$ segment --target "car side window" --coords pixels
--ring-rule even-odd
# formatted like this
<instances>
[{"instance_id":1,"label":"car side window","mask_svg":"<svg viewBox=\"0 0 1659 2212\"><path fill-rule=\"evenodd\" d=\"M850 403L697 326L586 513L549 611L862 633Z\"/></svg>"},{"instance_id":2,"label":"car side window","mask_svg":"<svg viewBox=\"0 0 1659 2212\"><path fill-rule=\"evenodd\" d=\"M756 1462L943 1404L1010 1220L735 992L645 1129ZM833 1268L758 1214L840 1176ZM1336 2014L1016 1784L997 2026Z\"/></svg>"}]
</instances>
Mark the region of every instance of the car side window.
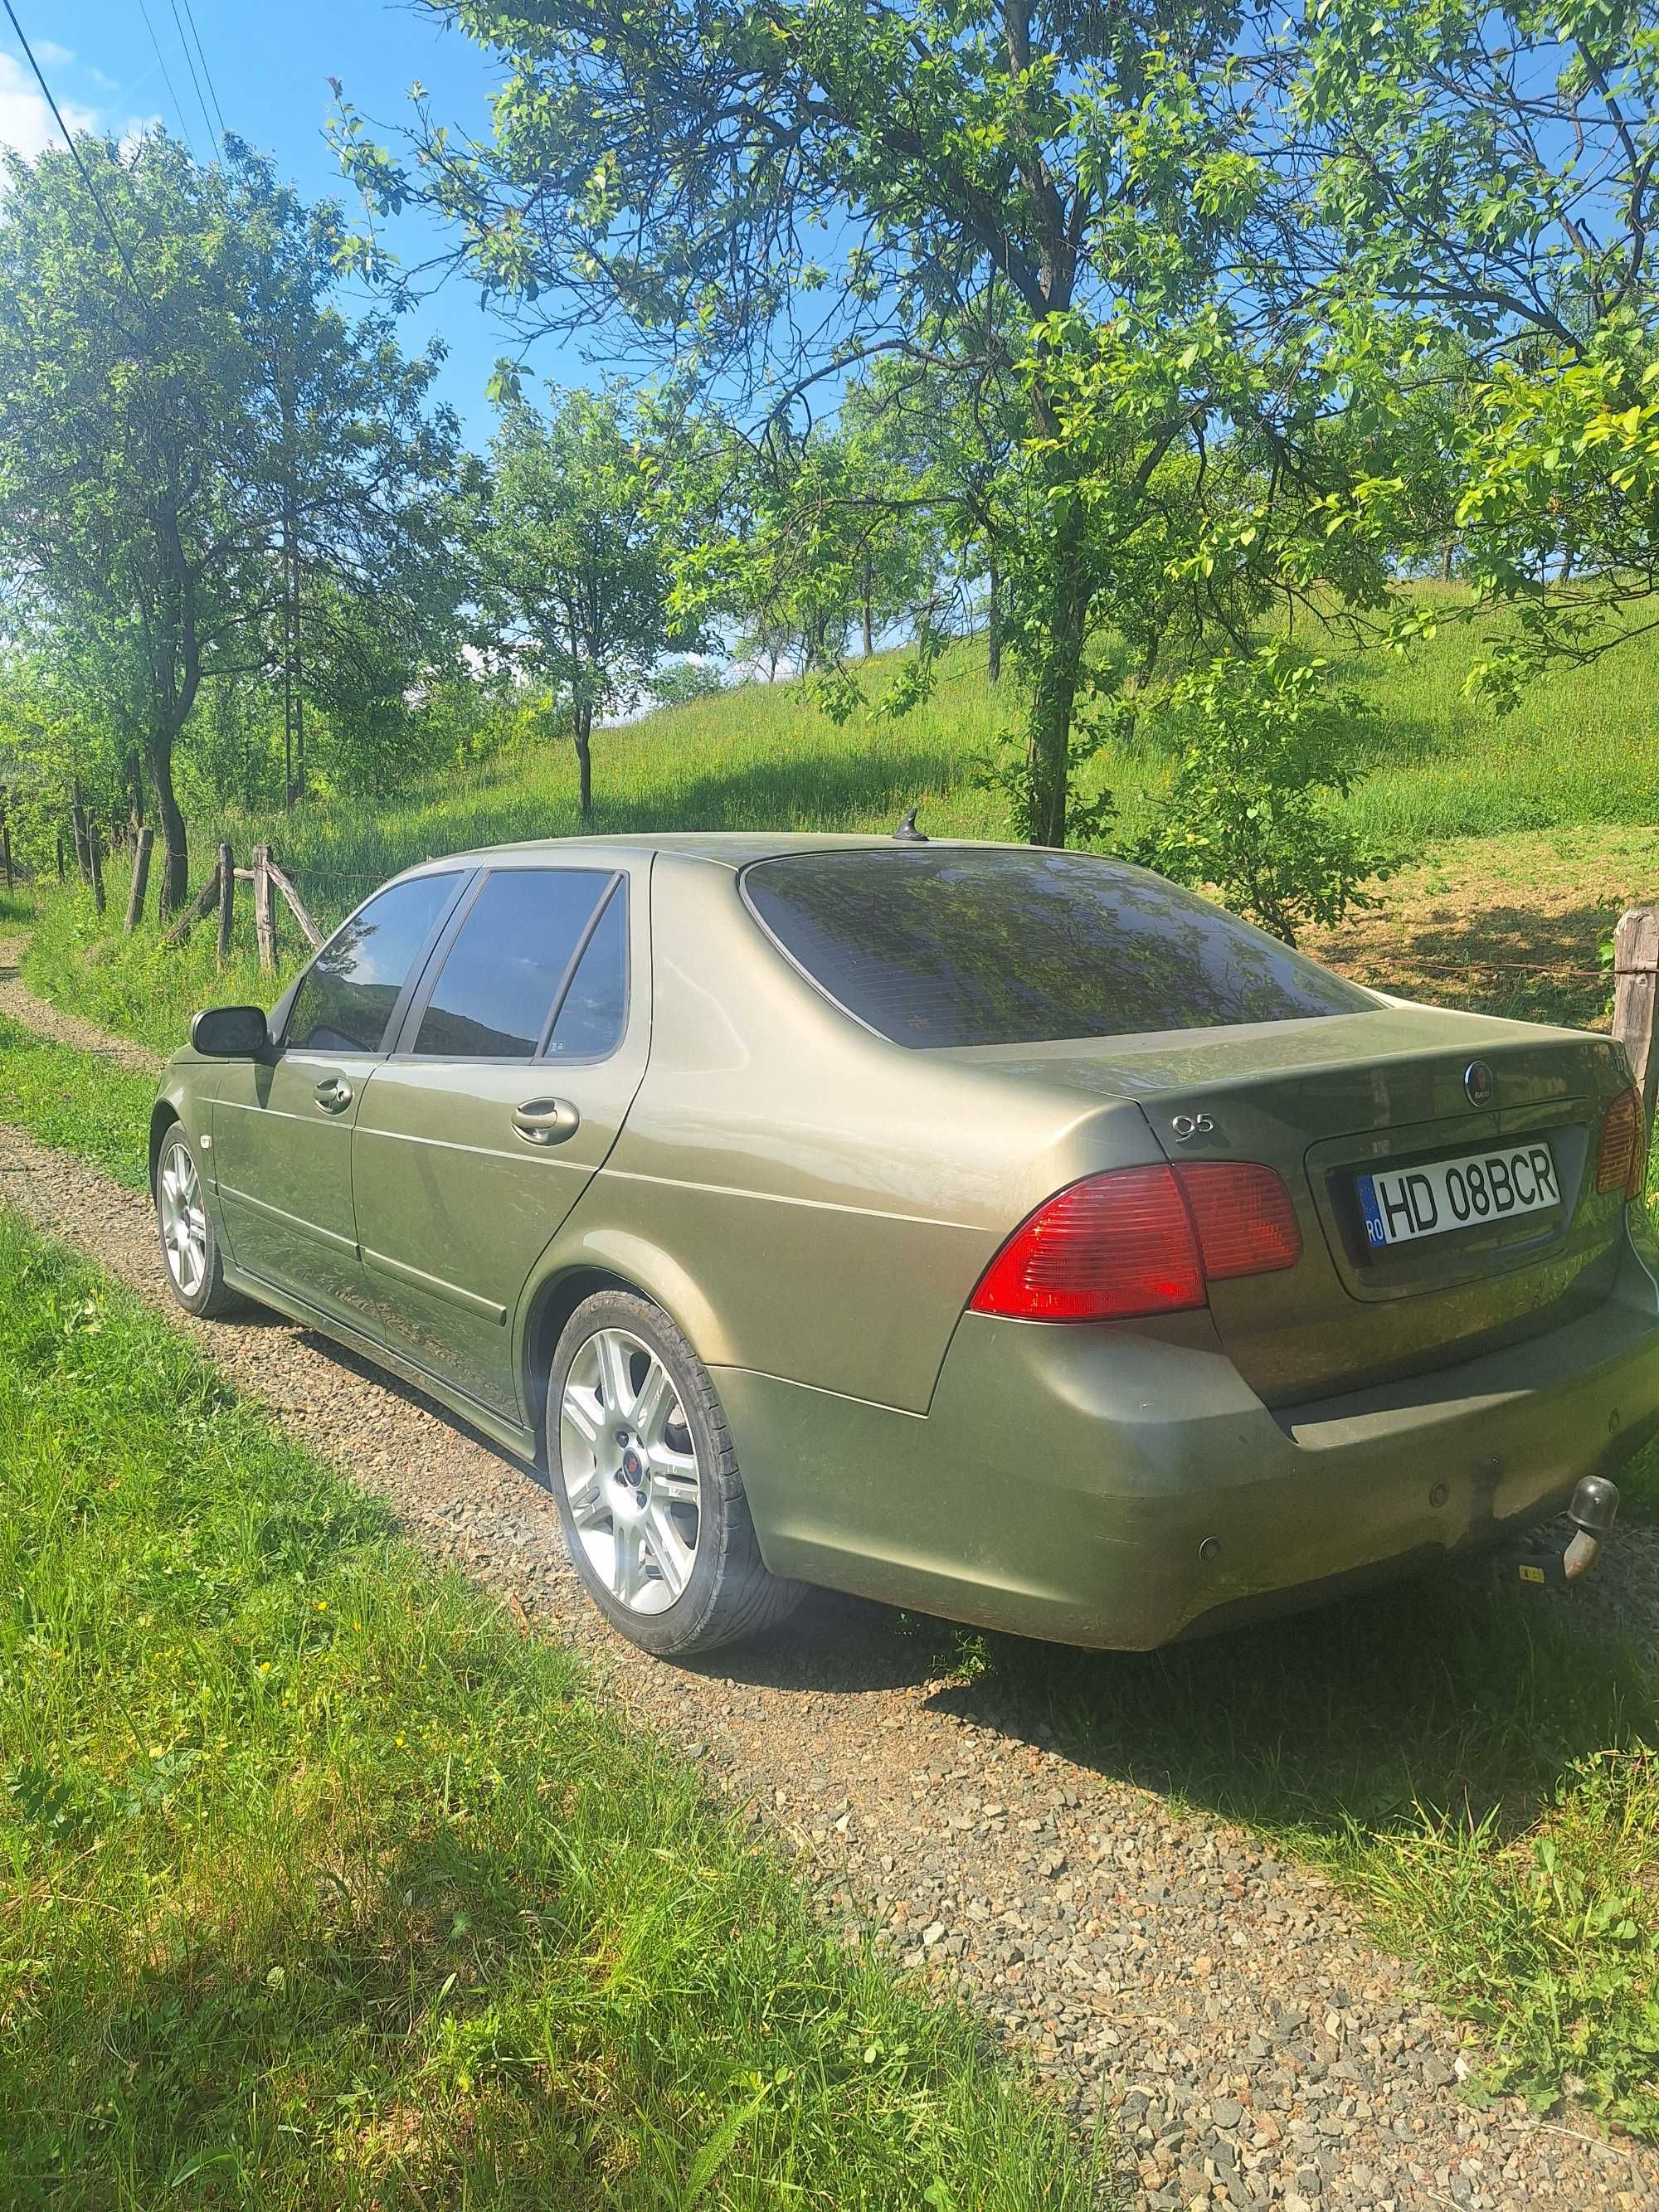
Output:
<instances>
[{"instance_id":1,"label":"car side window","mask_svg":"<svg viewBox=\"0 0 1659 2212\"><path fill-rule=\"evenodd\" d=\"M600 1058L617 1048L625 1024L628 1000L627 901L625 885L620 881L603 909L559 1010L547 1049L549 1059Z\"/></svg>"},{"instance_id":2,"label":"car side window","mask_svg":"<svg viewBox=\"0 0 1659 2212\"><path fill-rule=\"evenodd\" d=\"M557 995L600 899L613 879L610 871L562 869L502 869L489 875L467 911L452 942L418 1025L412 1049L418 1057L530 1059L540 1045Z\"/></svg>"},{"instance_id":3,"label":"car side window","mask_svg":"<svg viewBox=\"0 0 1659 2212\"><path fill-rule=\"evenodd\" d=\"M300 982L289 1015L284 1041L288 1048L370 1053L380 1050L386 1026L416 961L456 892L456 872L415 878L392 885L368 902L324 947Z\"/></svg>"}]
</instances>

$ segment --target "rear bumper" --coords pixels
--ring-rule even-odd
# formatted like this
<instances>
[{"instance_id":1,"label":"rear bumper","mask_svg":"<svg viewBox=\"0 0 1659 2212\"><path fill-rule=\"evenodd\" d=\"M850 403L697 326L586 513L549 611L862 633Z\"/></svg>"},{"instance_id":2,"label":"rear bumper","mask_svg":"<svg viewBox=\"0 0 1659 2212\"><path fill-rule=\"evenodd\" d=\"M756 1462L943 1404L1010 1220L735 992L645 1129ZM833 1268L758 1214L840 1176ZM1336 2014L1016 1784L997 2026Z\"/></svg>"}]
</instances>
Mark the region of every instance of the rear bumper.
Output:
<instances>
[{"instance_id":1,"label":"rear bumper","mask_svg":"<svg viewBox=\"0 0 1659 2212\"><path fill-rule=\"evenodd\" d=\"M1074 1328L963 1316L927 1417L913 1418L730 1370L720 1377L768 1563L776 1570L958 1620L1081 1644L1142 1650L1267 1609L1306 1602L1501 1537L1562 1507L1582 1474L1610 1469L1659 1429L1659 1289L1635 1249L1628 1246L1612 1296L1587 1317L1510 1348L1412 1381L1276 1412L1264 1407L1224 1356L1206 1312L1177 1316L1152 1330Z\"/></svg>"}]
</instances>

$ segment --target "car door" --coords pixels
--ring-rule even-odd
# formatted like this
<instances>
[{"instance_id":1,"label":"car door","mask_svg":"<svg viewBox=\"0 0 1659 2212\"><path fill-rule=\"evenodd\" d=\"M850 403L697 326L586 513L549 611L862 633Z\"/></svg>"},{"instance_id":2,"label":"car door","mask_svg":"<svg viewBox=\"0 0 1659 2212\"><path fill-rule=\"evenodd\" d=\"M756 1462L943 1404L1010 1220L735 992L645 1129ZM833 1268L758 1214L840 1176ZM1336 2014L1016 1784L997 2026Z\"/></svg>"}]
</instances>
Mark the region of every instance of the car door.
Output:
<instances>
[{"instance_id":1,"label":"car door","mask_svg":"<svg viewBox=\"0 0 1659 2212\"><path fill-rule=\"evenodd\" d=\"M521 1409L512 1352L514 1313L534 1263L611 1149L642 1076L648 1048L648 902L622 869L536 865L495 867L483 876L456 914L401 1024L396 1048L377 1071L356 1125L353 1150L357 1220L365 1264L386 1344L486 1406L516 1416Z\"/></svg>"},{"instance_id":2,"label":"car door","mask_svg":"<svg viewBox=\"0 0 1659 2212\"><path fill-rule=\"evenodd\" d=\"M468 875L461 871L410 878L392 885L365 903L327 943L299 981L274 1046L250 1062L228 1062L212 1110L213 1158L221 1221L234 1266L363 1334L376 1334L377 1313L366 1288L359 1250L352 1184L352 1133L388 1029Z\"/></svg>"}]
</instances>

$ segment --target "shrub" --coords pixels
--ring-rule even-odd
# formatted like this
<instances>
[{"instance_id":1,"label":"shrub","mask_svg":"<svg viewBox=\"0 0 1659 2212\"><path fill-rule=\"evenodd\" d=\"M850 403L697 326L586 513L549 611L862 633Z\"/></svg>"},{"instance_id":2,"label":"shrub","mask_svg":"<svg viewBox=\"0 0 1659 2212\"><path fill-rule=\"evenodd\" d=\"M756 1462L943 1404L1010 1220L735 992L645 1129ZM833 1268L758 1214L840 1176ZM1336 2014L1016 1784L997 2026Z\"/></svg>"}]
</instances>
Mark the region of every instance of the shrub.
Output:
<instances>
[{"instance_id":1,"label":"shrub","mask_svg":"<svg viewBox=\"0 0 1659 2212\"><path fill-rule=\"evenodd\" d=\"M1166 712L1176 750L1175 774L1133 857L1175 880L1212 889L1226 904L1251 915L1288 945L1308 922L1330 925L1379 901L1362 887L1367 878L1385 872L1382 861L1335 811L1358 780L1352 763L1356 731L1374 711L1352 690L1328 689L1324 661L1295 661L1281 642L1245 659L1218 659L1174 686Z\"/></svg>"}]
</instances>

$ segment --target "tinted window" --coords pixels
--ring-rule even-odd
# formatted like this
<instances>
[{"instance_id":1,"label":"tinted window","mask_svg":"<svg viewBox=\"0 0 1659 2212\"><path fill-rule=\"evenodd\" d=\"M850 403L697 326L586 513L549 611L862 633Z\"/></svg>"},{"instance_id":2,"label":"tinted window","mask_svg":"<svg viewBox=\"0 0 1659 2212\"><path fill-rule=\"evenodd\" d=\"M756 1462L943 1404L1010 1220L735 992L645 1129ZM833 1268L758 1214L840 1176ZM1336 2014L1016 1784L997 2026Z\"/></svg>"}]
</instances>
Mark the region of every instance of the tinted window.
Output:
<instances>
[{"instance_id":1,"label":"tinted window","mask_svg":"<svg viewBox=\"0 0 1659 2212\"><path fill-rule=\"evenodd\" d=\"M942 848L921 853L855 851L795 855L752 866L743 879L752 908L824 992L885 1037L915 1048L1021 1043L1292 1018L1374 1009L1375 999L1239 920L1151 874L1091 855Z\"/></svg>"},{"instance_id":2,"label":"tinted window","mask_svg":"<svg viewBox=\"0 0 1659 2212\"><path fill-rule=\"evenodd\" d=\"M453 873L416 878L392 887L374 897L330 940L301 981L289 1018L285 1041L289 1047L326 1051L379 1051L390 1015L416 959L454 893L458 877Z\"/></svg>"},{"instance_id":3,"label":"tinted window","mask_svg":"<svg viewBox=\"0 0 1659 2212\"><path fill-rule=\"evenodd\" d=\"M627 907L624 886L619 885L605 908L586 950L557 1018L549 1048L549 1058L599 1057L615 1049L623 1032L627 1006Z\"/></svg>"},{"instance_id":4,"label":"tinted window","mask_svg":"<svg viewBox=\"0 0 1659 2212\"><path fill-rule=\"evenodd\" d=\"M414 1052L429 1056L528 1058L538 1048L561 983L610 875L588 870L503 870L489 876L452 943L416 1036Z\"/></svg>"}]
</instances>

